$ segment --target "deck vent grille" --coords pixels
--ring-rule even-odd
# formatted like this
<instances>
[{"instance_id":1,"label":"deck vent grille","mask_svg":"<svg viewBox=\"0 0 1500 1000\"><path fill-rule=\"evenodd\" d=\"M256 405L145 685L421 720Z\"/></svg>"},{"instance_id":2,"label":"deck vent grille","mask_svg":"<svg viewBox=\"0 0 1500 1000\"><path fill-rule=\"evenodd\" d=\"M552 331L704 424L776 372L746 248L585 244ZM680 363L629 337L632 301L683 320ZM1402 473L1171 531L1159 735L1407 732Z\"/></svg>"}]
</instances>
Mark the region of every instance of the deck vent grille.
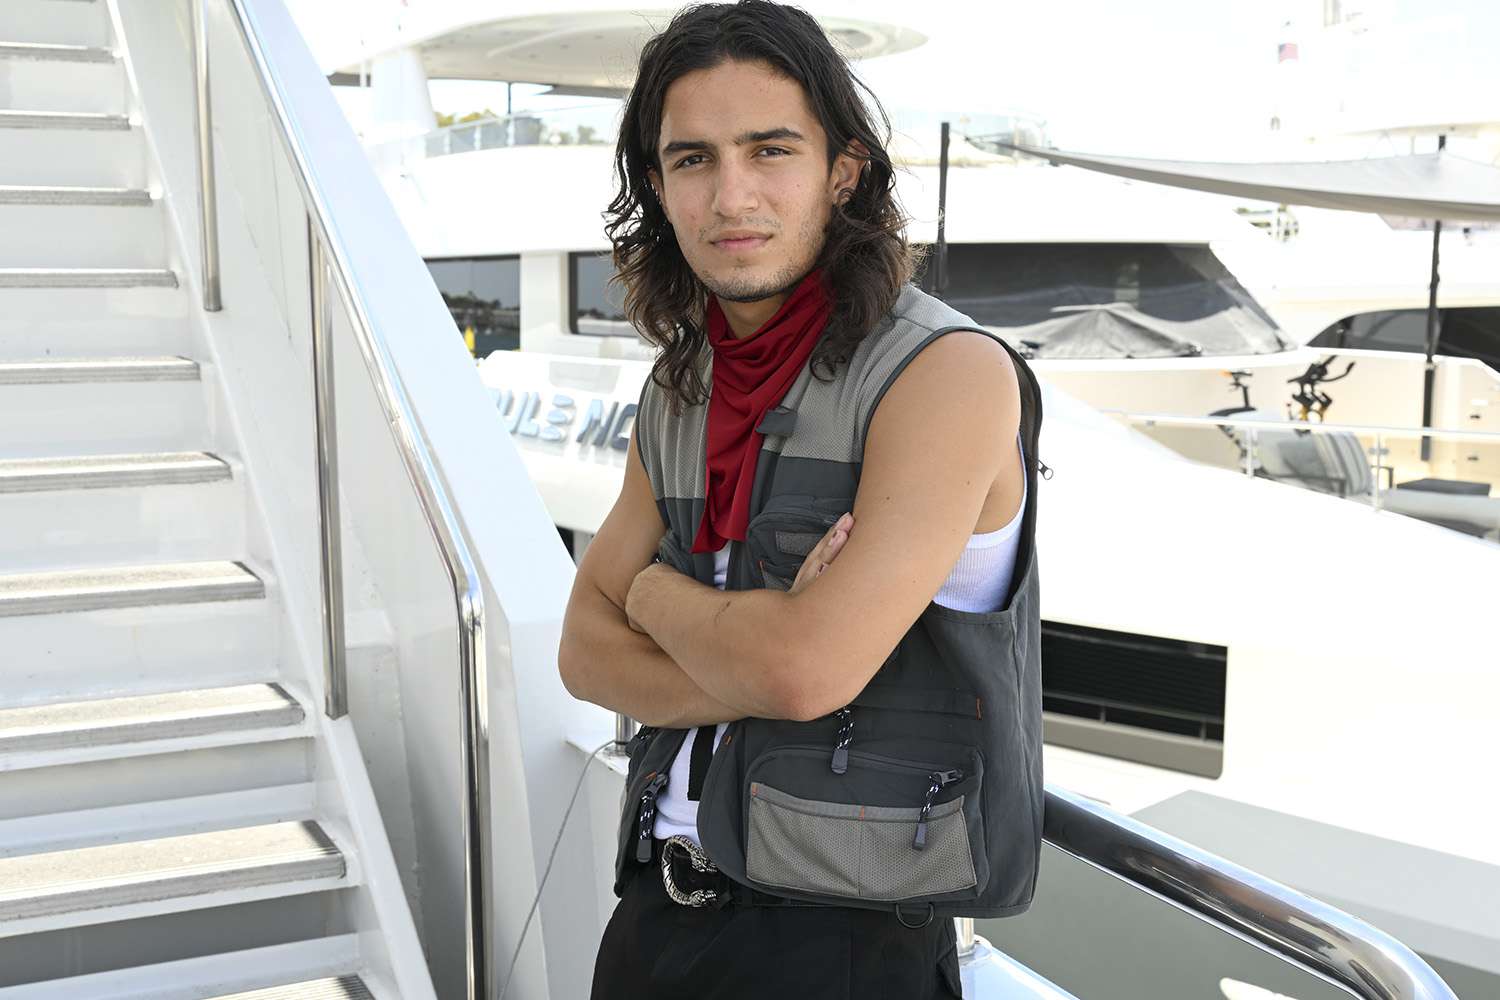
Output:
<instances>
[{"instance_id":1,"label":"deck vent grille","mask_svg":"<svg viewBox=\"0 0 1500 1000\"><path fill-rule=\"evenodd\" d=\"M1043 620L1041 652L1044 712L1063 725L1048 726L1048 742L1078 745L1056 735L1078 729L1065 723L1069 719L1087 719L1097 736L1088 739L1087 749L1163 766L1202 771L1198 766L1177 766L1185 743L1196 742L1219 755L1224 737L1227 647ZM1148 751L1155 733L1166 737L1161 755ZM1103 739L1104 730L1115 731L1124 742ZM1114 753L1108 746L1127 747Z\"/></svg>"}]
</instances>

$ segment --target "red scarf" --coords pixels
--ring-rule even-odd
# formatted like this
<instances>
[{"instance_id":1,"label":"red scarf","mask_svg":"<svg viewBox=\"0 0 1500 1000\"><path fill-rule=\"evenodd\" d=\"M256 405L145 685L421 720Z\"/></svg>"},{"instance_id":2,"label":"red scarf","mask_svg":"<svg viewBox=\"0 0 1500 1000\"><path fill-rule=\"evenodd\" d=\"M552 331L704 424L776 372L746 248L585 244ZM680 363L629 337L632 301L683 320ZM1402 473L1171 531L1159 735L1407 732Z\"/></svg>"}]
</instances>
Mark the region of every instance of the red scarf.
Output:
<instances>
[{"instance_id":1,"label":"red scarf","mask_svg":"<svg viewBox=\"0 0 1500 1000\"><path fill-rule=\"evenodd\" d=\"M763 436L755 430L768 410L778 404L801 372L821 334L832 311L832 302L817 268L804 277L773 316L749 337L735 339L716 297L710 296L706 319L707 338L713 350L712 382L706 422L706 510L691 551L716 552L730 539L744 541L755 473Z\"/></svg>"}]
</instances>

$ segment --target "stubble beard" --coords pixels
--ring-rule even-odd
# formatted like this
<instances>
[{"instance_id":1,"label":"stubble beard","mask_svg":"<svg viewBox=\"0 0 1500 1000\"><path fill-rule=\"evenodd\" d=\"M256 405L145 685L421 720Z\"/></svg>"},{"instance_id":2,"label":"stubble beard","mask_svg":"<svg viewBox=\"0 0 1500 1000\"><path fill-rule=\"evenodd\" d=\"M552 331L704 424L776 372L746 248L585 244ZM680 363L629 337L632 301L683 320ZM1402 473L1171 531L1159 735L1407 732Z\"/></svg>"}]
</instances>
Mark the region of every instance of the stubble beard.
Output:
<instances>
[{"instance_id":1,"label":"stubble beard","mask_svg":"<svg viewBox=\"0 0 1500 1000\"><path fill-rule=\"evenodd\" d=\"M794 289L814 266L826 235L825 228L810 217L804 219L797 232L798 245L807 248L807 252L796 259L780 267L771 275L758 278L747 276L737 278L732 275L722 278L697 274L699 280L709 292L722 301L738 303L752 303L787 293Z\"/></svg>"}]
</instances>

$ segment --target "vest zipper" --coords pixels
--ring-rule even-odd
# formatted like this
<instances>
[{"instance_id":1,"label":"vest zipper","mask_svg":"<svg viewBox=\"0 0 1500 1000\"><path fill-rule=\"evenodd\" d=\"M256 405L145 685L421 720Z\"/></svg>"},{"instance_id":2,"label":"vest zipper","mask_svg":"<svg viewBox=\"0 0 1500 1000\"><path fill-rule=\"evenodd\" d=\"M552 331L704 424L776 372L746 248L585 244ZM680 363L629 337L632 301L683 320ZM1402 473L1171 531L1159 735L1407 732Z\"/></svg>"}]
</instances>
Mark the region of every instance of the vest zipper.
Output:
<instances>
[{"instance_id":1,"label":"vest zipper","mask_svg":"<svg viewBox=\"0 0 1500 1000\"><path fill-rule=\"evenodd\" d=\"M921 850L925 848L927 831L927 824L934 797L944 787L962 779L963 771L958 769L935 771L929 775L929 786L919 813L912 849Z\"/></svg>"},{"instance_id":2,"label":"vest zipper","mask_svg":"<svg viewBox=\"0 0 1500 1000\"><path fill-rule=\"evenodd\" d=\"M834 712L832 716L840 720L831 760L831 769L833 773L842 775L848 770L849 748L852 742L854 725L852 706L846 706Z\"/></svg>"},{"instance_id":3,"label":"vest zipper","mask_svg":"<svg viewBox=\"0 0 1500 1000\"><path fill-rule=\"evenodd\" d=\"M660 771L645 786L640 799L640 805L638 818L639 824L636 849L636 860L642 863L649 863L651 859L654 817L656 810L656 798L668 782L668 774Z\"/></svg>"}]
</instances>

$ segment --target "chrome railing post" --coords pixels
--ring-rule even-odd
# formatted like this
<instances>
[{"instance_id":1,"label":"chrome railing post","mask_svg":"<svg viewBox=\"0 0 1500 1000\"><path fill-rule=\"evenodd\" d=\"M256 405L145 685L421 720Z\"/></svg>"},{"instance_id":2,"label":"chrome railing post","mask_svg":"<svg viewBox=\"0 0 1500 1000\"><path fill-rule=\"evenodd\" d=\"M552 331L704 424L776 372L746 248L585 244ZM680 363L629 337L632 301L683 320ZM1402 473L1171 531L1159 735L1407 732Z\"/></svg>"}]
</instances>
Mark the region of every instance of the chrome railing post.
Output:
<instances>
[{"instance_id":1,"label":"chrome railing post","mask_svg":"<svg viewBox=\"0 0 1500 1000\"><path fill-rule=\"evenodd\" d=\"M623 713L615 713L615 742L622 746L630 741L638 731L638 725L635 720Z\"/></svg>"},{"instance_id":2,"label":"chrome railing post","mask_svg":"<svg viewBox=\"0 0 1500 1000\"><path fill-rule=\"evenodd\" d=\"M315 231L311 217L307 221L312 330L315 424L320 521L321 585L323 633L322 649L325 686L325 714L333 720L347 715L348 698L343 603L341 540L332 332L333 311L323 246Z\"/></svg>"},{"instance_id":3,"label":"chrome railing post","mask_svg":"<svg viewBox=\"0 0 1500 1000\"><path fill-rule=\"evenodd\" d=\"M962 960L973 953L976 945L974 921L973 917L961 917L955 918L955 928L958 957Z\"/></svg>"},{"instance_id":4,"label":"chrome railing post","mask_svg":"<svg viewBox=\"0 0 1500 1000\"><path fill-rule=\"evenodd\" d=\"M220 311L222 307L220 288L220 270L218 236L216 183L212 137L211 98L209 80L206 15L202 0L191 0L194 33L196 92L196 138L198 150L197 163L200 202L199 229L202 268L203 308L207 311Z\"/></svg>"}]
</instances>

